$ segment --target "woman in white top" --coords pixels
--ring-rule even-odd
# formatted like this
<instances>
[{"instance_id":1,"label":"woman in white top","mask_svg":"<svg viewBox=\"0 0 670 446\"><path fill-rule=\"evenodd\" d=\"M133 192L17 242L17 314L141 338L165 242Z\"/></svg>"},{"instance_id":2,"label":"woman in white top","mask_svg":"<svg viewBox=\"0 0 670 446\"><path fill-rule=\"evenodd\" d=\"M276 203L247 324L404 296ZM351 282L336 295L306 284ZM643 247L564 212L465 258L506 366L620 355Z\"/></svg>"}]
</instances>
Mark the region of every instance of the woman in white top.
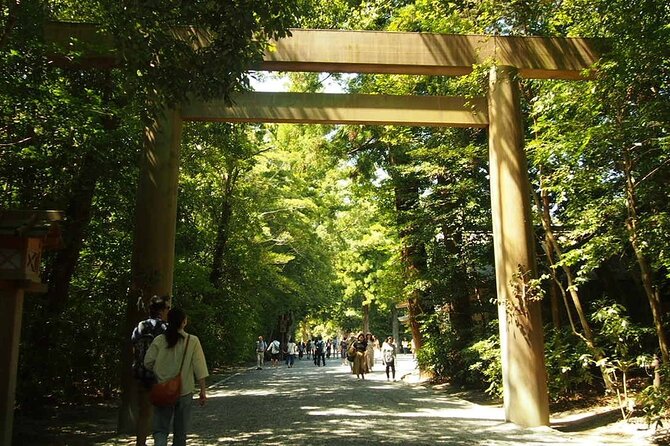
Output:
<instances>
[{"instance_id":1,"label":"woman in white top","mask_svg":"<svg viewBox=\"0 0 670 446\"><path fill-rule=\"evenodd\" d=\"M394 343L393 337L389 336L386 340L381 348L382 358L382 362L386 367L386 371L387 381L390 380L390 375L389 373L391 370L393 381L395 381L396 370L395 366L396 358L396 347Z\"/></svg>"},{"instance_id":2,"label":"woman in white top","mask_svg":"<svg viewBox=\"0 0 670 446\"><path fill-rule=\"evenodd\" d=\"M293 341L293 340L289 338L289 340L287 344L286 352L287 356L286 361L289 368L292 368L294 364L295 357L297 353L297 346Z\"/></svg>"},{"instance_id":3,"label":"woman in white top","mask_svg":"<svg viewBox=\"0 0 670 446\"><path fill-rule=\"evenodd\" d=\"M174 416L173 446L185 446L187 433L189 429L193 395L196 379L199 386L199 402L201 406L205 404L206 398L205 378L209 375L203 351L199 339L195 336L187 334L184 330L188 320L184 311L178 308L174 308L169 311L167 318L168 326L165 333L156 337L146 353L144 362L146 367L154 372L159 383L172 379L181 371L181 396L174 406L154 406L153 433L155 446L167 446L167 440L171 427L171 421Z\"/></svg>"}]
</instances>

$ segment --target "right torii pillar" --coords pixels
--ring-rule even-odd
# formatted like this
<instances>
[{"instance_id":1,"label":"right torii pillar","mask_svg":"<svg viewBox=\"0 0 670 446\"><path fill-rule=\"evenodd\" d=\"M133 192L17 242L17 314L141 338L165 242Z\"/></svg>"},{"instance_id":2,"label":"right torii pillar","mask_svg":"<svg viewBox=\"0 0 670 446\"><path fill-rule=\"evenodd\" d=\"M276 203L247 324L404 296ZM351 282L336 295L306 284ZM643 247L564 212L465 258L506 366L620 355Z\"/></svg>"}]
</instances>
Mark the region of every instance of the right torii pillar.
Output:
<instances>
[{"instance_id":1,"label":"right torii pillar","mask_svg":"<svg viewBox=\"0 0 670 446\"><path fill-rule=\"evenodd\" d=\"M503 384L504 407L506 420L525 427L549 425L549 411L546 370L544 360L544 344L540 302L526 299L519 291L522 287L519 275L520 270L527 273L527 278L537 278L532 223L528 171L523 142L523 129L517 68L507 66L496 66L490 70L488 99L489 107L489 140L490 184L498 305Z\"/></svg>"}]
</instances>

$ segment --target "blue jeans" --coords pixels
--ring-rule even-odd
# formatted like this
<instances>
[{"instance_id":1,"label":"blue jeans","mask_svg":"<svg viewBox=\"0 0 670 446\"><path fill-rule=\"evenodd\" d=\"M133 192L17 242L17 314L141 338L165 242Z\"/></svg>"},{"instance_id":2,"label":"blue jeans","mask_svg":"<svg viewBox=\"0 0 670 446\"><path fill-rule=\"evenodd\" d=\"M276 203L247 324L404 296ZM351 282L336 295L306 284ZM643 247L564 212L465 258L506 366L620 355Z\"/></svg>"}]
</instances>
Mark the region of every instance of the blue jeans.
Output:
<instances>
[{"instance_id":1,"label":"blue jeans","mask_svg":"<svg viewBox=\"0 0 670 446\"><path fill-rule=\"evenodd\" d=\"M287 365L292 367L294 364L295 359L295 355L289 355L291 354L287 355Z\"/></svg>"},{"instance_id":2,"label":"blue jeans","mask_svg":"<svg viewBox=\"0 0 670 446\"><path fill-rule=\"evenodd\" d=\"M154 406L153 430L154 446L167 446L167 442L168 436L171 430L171 424L174 418L173 446L185 446L187 432L190 428L190 423L192 403L192 393L180 397L175 406L160 407Z\"/></svg>"}]
</instances>

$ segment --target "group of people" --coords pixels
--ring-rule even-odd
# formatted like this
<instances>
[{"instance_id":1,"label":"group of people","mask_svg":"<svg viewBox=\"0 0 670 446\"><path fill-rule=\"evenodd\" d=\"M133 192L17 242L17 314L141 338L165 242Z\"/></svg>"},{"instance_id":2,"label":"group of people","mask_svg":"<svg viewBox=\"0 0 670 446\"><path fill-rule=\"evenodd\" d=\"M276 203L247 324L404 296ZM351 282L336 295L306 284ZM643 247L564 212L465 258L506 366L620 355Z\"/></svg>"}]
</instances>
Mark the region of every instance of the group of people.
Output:
<instances>
[{"instance_id":1,"label":"group of people","mask_svg":"<svg viewBox=\"0 0 670 446\"><path fill-rule=\"evenodd\" d=\"M303 351L307 351L308 358L312 357L316 366L326 366L325 360L326 356L330 357L327 346L338 345L343 365L348 363L351 367L352 373L360 379L365 379L366 374L372 372L375 362L375 351L380 350L381 354L381 361L385 368L387 380L396 379L396 358L398 351L393 337L389 336L380 347L379 342L371 333L365 334L361 332L356 336L352 335L338 343L337 340L324 342L321 335L309 341L296 344L292 339L288 340L284 349L281 348L281 343L276 339L268 344L261 335L256 342L256 356L257 360L256 369L261 370L264 365L266 355L270 356L272 363L272 367L277 367L283 352L288 368L293 367L296 355L302 360Z\"/></svg>"},{"instance_id":2,"label":"group of people","mask_svg":"<svg viewBox=\"0 0 670 446\"><path fill-rule=\"evenodd\" d=\"M255 348L257 362L256 369L261 370L264 365L266 354L271 360L272 367L277 367L283 353L285 357L286 364L290 368L294 366L296 357L301 360L307 350L308 358L313 357L314 364L318 366L326 365L325 360L326 356L330 357L330 353L328 350L329 345L323 341L323 337L319 336L312 341L295 343L290 337L283 350L281 344L277 338L270 343L266 343L263 337L259 335ZM332 343L329 339L328 343Z\"/></svg>"},{"instance_id":3,"label":"group of people","mask_svg":"<svg viewBox=\"0 0 670 446\"><path fill-rule=\"evenodd\" d=\"M351 336L346 343L346 358L351 364L352 374L354 374L360 379L365 379L366 374L372 372L374 365L375 351L379 341L370 333L365 334L361 332L356 336ZM398 352L393 337L388 336L381 346L381 359L382 363L385 367L385 372L388 380L392 379L396 381L396 357Z\"/></svg>"},{"instance_id":4,"label":"group of people","mask_svg":"<svg viewBox=\"0 0 670 446\"><path fill-rule=\"evenodd\" d=\"M173 431L173 446L186 445L186 436L189 429L193 396L197 386L199 390L199 405L204 405L207 400L205 379L209 374L201 344L197 336L191 335L184 331L189 319L181 308L170 308L170 296L152 296L149 307L150 317L137 325L130 336L134 349L134 357L133 372L140 383L139 388L140 414L138 422L137 445L144 446L151 428L155 446L167 446L168 434ZM166 382L180 375L180 394L174 405L152 407L149 401L149 394L154 384ZM153 426L150 425L153 414Z\"/></svg>"},{"instance_id":5,"label":"group of people","mask_svg":"<svg viewBox=\"0 0 670 446\"><path fill-rule=\"evenodd\" d=\"M280 342L275 339L269 345L265 342L263 337L259 335L256 345L257 370L262 370L264 363L266 354L270 356L271 361L273 368L278 366L282 351ZM298 345L291 339L289 339L283 352L286 356L286 363L289 368L293 367L297 353L298 355Z\"/></svg>"}]
</instances>

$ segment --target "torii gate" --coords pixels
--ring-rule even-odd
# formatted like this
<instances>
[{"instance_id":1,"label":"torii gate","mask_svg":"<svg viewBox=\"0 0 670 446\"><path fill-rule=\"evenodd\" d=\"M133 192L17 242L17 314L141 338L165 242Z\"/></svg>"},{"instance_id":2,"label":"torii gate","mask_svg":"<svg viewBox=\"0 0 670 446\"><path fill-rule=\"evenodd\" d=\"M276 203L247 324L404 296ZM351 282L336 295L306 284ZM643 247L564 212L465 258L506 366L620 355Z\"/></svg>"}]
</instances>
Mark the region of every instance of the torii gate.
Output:
<instances>
[{"instance_id":1,"label":"torii gate","mask_svg":"<svg viewBox=\"0 0 670 446\"><path fill-rule=\"evenodd\" d=\"M489 90L486 98L475 98L277 93L249 93L235 97L235 106L227 107L222 101L194 102L163 111L145 131L145 143L137 196L136 227L133 251L133 286L145 295L170 294L173 280L177 187L182 121L190 121L386 124L426 126L488 127L493 230L503 372L505 419L523 426L530 427L550 424L542 326L539 302L523 301L514 290L520 270L536 277L534 238L531 225L529 180L523 142L523 132L517 76L542 79L577 79L600 58L595 42L583 39L462 35L388 32L306 30L295 29L290 37L276 42L273 51L266 52L261 70L449 75L468 75L476 64L493 63L489 75ZM55 23L46 30L47 40L64 43L76 36L79 42L103 42L104 36L94 36L92 26ZM178 33L189 34L197 45L208 45L208 34L184 28ZM94 58L110 60L114 56L97 54Z\"/></svg>"}]
</instances>

